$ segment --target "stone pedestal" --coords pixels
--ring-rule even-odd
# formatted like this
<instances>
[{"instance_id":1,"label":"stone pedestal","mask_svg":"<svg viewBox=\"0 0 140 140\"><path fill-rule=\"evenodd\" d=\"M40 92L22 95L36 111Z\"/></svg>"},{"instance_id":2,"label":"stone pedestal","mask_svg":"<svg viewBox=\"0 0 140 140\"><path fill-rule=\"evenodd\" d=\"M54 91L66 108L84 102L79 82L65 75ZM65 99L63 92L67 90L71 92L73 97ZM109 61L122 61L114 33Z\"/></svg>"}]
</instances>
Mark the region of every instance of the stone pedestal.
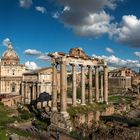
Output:
<instances>
[{"instance_id":1,"label":"stone pedestal","mask_svg":"<svg viewBox=\"0 0 140 140\"><path fill-rule=\"evenodd\" d=\"M57 112L52 112L50 116L51 125L49 127L50 130L54 130L57 131L55 130L62 132L66 132L64 133L72 131L72 126L71 122L70 117L69 115L65 116L64 114Z\"/></svg>"}]
</instances>

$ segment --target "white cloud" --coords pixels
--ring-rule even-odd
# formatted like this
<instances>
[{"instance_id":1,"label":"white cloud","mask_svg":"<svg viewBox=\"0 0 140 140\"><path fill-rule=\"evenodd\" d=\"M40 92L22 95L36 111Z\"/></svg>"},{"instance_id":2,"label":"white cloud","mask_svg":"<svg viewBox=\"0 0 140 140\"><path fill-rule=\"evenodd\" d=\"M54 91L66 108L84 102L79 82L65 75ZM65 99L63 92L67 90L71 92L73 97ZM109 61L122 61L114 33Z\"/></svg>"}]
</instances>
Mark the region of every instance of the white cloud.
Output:
<instances>
[{"instance_id":1,"label":"white cloud","mask_svg":"<svg viewBox=\"0 0 140 140\"><path fill-rule=\"evenodd\" d=\"M111 37L121 43L128 46L135 47L140 47L140 19L139 19L134 15L125 15L122 17L122 21L121 23L113 22L113 20L112 16L105 12L106 9L115 9L119 2L123 2L125 0L57 0L61 7L62 5L63 9L60 13L59 17L55 16L64 23L64 25L70 28L77 34L80 36L88 36L97 38L98 37L105 34L109 35Z\"/></svg>"},{"instance_id":2,"label":"white cloud","mask_svg":"<svg viewBox=\"0 0 140 140\"><path fill-rule=\"evenodd\" d=\"M2 43L4 46L8 46L9 42L10 44L11 42L9 38L5 38Z\"/></svg>"},{"instance_id":3,"label":"white cloud","mask_svg":"<svg viewBox=\"0 0 140 140\"><path fill-rule=\"evenodd\" d=\"M41 68L39 67L38 66L35 62L26 61L28 62L25 62L25 65L28 70L35 70Z\"/></svg>"},{"instance_id":4,"label":"white cloud","mask_svg":"<svg viewBox=\"0 0 140 140\"><path fill-rule=\"evenodd\" d=\"M36 58L44 61L49 61L50 59L50 58L46 52L46 54L42 54Z\"/></svg>"},{"instance_id":5,"label":"white cloud","mask_svg":"<svg viewBox=\"0 0 140 140\"><path fill-rule=\"evenodd\" d=\"M115 28L111 34L117 41L123 44L133 47L140 47L140 18L139 20L136 16L132 15L126 15L122 17L122 23L118 25L119 26Z\"/></svg>"},{"instance_id":6,"label":"white cloud","mask_svg":"<svg viewBox=\"0 0 140 140\"><path fill-rule=\"evenodd\" d=\"M71 10L70 9L70 7L69 6L65 6L63 10L63 12Z\"/></svg>"},{"instance_id":7,"label":"white cloud","mask_svg":"<svg viewBox=\"0 0 140 140\"><path fill-rule=\"evenodd\" d=\"M135 55L139 57L140 57L140 52L134 52Z\"/></svg>"},{"instance_id":8,"label":"white cloud","mask_svg":"<svg viewBox=\"0 0 140 140\"><path fill-rule=\"evenodd\" d=\"M30 8L33 3L32 0L19 0L19 3L20 7L25 8Z\"/></svg>"},{"instance_id":9,"label":"white cloud","mask_svg":"<svg viewBox=\"0 0 140 140\"><path fill-rule=\"evenodd\" d=\"M97 37L110 32L111 29L113 25L110 23L112 18L112 16L111 16L105 12L105 10L106 8L111 9L115 9L117 5L118 2L122 2L124 0L57 0L60 5L63 6L63 9L61 13L60 14L59 18L64 24L65 25L73 29L74 32L81 36L88 36Z\"/></svg>"},{"instance_id":10,"label":"white cloud","mask_svg":"<svg viewBox=\"0 0 140 140\"><path fill-rule=\"evenodd\" d=\"M45 61L49 61L50 60L50 56L49 58L48 53L44 53L35 49L28 49L24 51L24 54L29 55L37 57L35 58L37 59Z\"/></svg>"},{"instance_id":11,"label":"white cloud","mask_svg":"<svg viewBox=\"0 0 140 140\"><path fill-rule=\"evenodd\" d=\"M113 55L109 56L102 55L102 56L93 55L93 57L97 57L98 58L103 59L107 62L109 66L114 67L123 67L136 68L140 68L140 62L138 60L134 60L126 59L127 60L119 58Z\"/></svg>"},{"instance_id":12,"label":"white cloud","mask_svg":"<svg viewBox=\"0 0 140 140\"><path fill-rule=\"evenodd\" d=\"M114 53L113 49L107 47L106 50L106 51L110 53Z\"/></svg>"},{"instance_id":13,"label":"white cloud","mask_svg":"<svg viewBox=\"0 0 140 140\"><path fill-rule=\"evenodd\" d=\"M54 13L53 13L52 17L56 19L58 19L60 15L58 11Z\"/></svg>"},{"instance_id":14,"label":"white cloud","mask_svg":"<svg viewBox=\"0 0 140 140\"><path fill-rule=\"evenodd\" d=\"M40 51L33 49L28 49L23 52L27 55L40 55L42 53Z\"/></svg>"},{"instance_id":15,"label":"white cloud","mask_svg":"<svg viewBox=\"0 0 140 140\"><path fill-rule=\"evenodd\" d=\"M110 26L111 26L110 22L112 19L113 18L109 15L105 13L107 12L103 11L102 12L91 14L90 14L84 19L85 24L81 25L83 24L79 25L73 26L73 31L74 29L75 33L81 36L90 36L97 37L99 36L107 33L110 32Z\"/></svg>"},{"instance_id":16,"label":"white cloud","mask_svg":"<svg viewBox=\"0 0 140 140\"><path fill-rule=\"evenodd\" d=\"M36 5L35 9L43 14L45 14L47 12L45 7L37 6Z\"/></svg>"}]
</instances>

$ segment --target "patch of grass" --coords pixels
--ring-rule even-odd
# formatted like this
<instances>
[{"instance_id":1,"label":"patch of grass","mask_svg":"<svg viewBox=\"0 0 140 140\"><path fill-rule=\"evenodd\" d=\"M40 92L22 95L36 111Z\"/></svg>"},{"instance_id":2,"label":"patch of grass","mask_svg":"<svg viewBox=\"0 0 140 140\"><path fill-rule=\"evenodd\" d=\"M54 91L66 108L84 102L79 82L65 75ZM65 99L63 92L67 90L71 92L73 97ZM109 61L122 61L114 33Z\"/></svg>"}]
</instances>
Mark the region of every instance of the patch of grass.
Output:
<instances>
[{"instance_id":1,"label":"patch of grass","mask_svg":"<svg viewBox=\"0 0 140 140\"><path fill-rule=\"evenodd\" d=\"M131 127L138 127L140 124L140 119L137 119L133 118L133 119L128 117L117 115L113 115L111 116L101 116L101 120L108 121L112 121L113 122L114 121L122 123L126 123L127 124Z\"/></svg>"},{"instance_id":2,"label":"patch of grass","mask_svg":"<svg viewBox=\"0 0 140 140\"><path fill-rule=\"evenodd\" d=\"M17 111L13 109L5 106L1 103L0 104L0 140L9 140L9 135L14 133L18 135L26 137L30 136L30 133L29 133L25 131L13 128L9 128L8 125L15 122L15 121L20 122L28 119L32 117L32 114L30 112L26 111L21 112L19 116L13 116L14 112L15 112ZM12 114L12 118L11 116Z\"/></svg>"},{"instance_id":3,"label":"patch of grass","mask_svg":"<svg viewBox=\"0 0 140 140\"><path fill-rule=\"evenodd\" d=\"M123 100L127 103L131 103L131 102L133 99L133 97L127 96L110 96L109 98L109 102L112 103L121 103Z\"/></svg>"},{"instance_id":4,"label":"patch of grass","mask_svg":"<svg viewBox=\"0 0 140 140\"><path fill-rule=\"evenodd\" d=\"M5 126L10 123L13 123L16 119L14 117L10 117L9 115L14 112L13 111L13 110L7 107L6 107L2 104L0 104L0 126Z\"/></svg>"},{"instance_id":5,"label":"patch of grass","mask_svg":"<svg viewBox=\"0 0 140 140\"><path fill-rule=\"evenodd\" d=\"M8 128L7 131L12 134L13 133L14 133L20 136L27 137L31 136L31 133L20 129L12 128Z\"/></svg>"},{"instance_id":6,"label":"patch of grass","mask_svg":"<svg viewBox=\"0 0 140 140\"><path fill-rule=\"evenodd\" d=\"M33 113L29 112L27 109L23 108L18 107L20 108L17 109L20 114L19 117L21 120L28 120L34 117Z\"/></svg>"},{"instance_id":7,"label":"patch of grass","mask_svg":"<svg viewBox=\"0 0 140 140\"><path fill-rule=\"evenodd\" d=\"M0 129L0 140L9 140L9 134L8 136L6 131L7 130L5 130L1 128Z\"/></svg>"},{"instance_id":8,"label":"patch of grass","mask_svg":"<svg viewBox=\"0 0 140 140\"><path fill-rule=\"evenodd\" d=\"M92 112L94 112L98 110L99 111L104 111L107 106L106 104L102 103L95 103L91 104L88 104L84 106L80 105L76 106L77 107L72 107L72 106L67 109L69 110L67 110L71 117L72 117L76 116L80 114L84 114L90 112L94 111Z\"/></svg>"},{"instance_id":9,"label":"patch of grass","mask_svg":"<svg viewBox=\"0 0 140 140\"><path fill-rule=\"evenodd\" d=\"M80 134L78 133L80 132L75 131L71 131L70 133L70 137L71 135L72 137L77 139L80 140L89 140L89 138L88 137L84 137Z\"/></svg>"},{"instance_id":10,"label":"patch of grass","mask_svg":"<svg viewBox=\"0 0 140 140\"><path fill-rule=\"evenodd\" d=\"M39 120L35 120L33 124L35 127L42 130L47 129L47 123Z\"/></svg>"}]
</instances>

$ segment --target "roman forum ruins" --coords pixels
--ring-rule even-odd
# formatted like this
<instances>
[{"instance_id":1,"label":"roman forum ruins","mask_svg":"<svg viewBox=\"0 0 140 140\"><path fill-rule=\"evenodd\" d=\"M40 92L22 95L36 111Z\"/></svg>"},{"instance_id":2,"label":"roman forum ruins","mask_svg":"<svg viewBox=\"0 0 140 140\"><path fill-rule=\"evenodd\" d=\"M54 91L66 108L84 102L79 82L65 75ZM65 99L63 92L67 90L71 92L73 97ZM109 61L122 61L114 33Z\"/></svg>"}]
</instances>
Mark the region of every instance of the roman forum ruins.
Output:
<instances>
[{"instance_id":1,"label":"roman forum ruins","mask_svg":"<svg viewBox=\"0 0 140 140\"><path fill-rule=\"evenodd\" d=\"M81 70L81 105L85 105L86 104L85 93L85 72L87 68L88 70L89 85L88 90L88 103L92 103L93 101L93 91L92 82L93 69L95 69L95 101L98 102L106 102L104 103L108 104L108 70L107 63L100 59L95 58L93 59L86 55L84 51L80 48L74 48L70 50L69 54L61 53L62 52L50 53L49 56L51 57L52 61L53 74L52 75L52 111L58 111L57 102L57 76L57 69L59 65L60 67L60 113L65 114L67 114L67 67L69 64L72 68L72 105L75 106L77 105L77 101L76 97L77 92L76 91L77 87L76 82L76 70L78 66ZM103 75L99 76L99 68L101 68L102 66L103 71ZM99 77L101 78L99 81ZM100 90L99 88L100 86Z\"/></svg>"}]
</instances>

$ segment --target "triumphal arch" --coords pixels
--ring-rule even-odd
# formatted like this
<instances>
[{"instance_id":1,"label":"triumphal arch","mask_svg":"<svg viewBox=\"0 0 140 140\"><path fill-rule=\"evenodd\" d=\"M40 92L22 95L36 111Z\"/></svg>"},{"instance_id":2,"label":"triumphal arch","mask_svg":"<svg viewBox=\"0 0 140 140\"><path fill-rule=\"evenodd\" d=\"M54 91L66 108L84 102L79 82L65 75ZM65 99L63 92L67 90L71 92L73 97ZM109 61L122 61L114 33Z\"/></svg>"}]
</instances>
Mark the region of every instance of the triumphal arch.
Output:
<instances>
[{"instance_id":1,"label":"triumphal arch","mask_svg":"<svg viewBox=\"0 0 140 140\"><path fill-rule=\"evenodd\" d=\"M50 53L49 56L51 57L53 70L52 79L53 84L52 89L52 111L58 111L57 102L57 82L58 84L57 78L58 66L60 69L60 113L63 114L67 114L67 67L69 64L72 68L72 105L75 106L77 105L77 101L76 97L77 91L76 92L77 87L76 83L77 67L80 69L81 79L81 105L86 105L87 100L85 98L85 72L89 73L88 74L88 103L92 103L93 101L97 102L103 102L108 103L108 70L107 63L102 59L95 58L91 58L81 49L83 48L72 48L69 52L69 54L64 54L66 53L60 52ZM93 100L93 71L95 75L95 99ZM98 74L100 69L102 69L102 74Z\"/></svg>"}]
</instances>

